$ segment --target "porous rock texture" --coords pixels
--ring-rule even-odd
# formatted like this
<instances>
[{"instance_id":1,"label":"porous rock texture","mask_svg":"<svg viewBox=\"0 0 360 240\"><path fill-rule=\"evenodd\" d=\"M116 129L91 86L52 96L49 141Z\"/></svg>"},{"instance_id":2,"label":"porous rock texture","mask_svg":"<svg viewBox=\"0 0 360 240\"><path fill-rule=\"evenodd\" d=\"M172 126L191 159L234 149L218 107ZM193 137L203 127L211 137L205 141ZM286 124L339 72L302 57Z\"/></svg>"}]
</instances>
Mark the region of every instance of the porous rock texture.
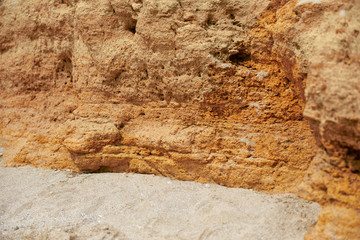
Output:
<instances>
[{"instance_id":1,"label":"porous rock texture","mask_svg":"<svg viewBox=\"0 0 360 240\"><path fill-rule=\"evenodd\" d=\"M360 2L355 0L323 1L299 0L98 0L94 1L74 0L2 0L0 4L0 77L1 95L0 142L6 150L3 162L5 166L30 165L87 172L105 171L150 173L185 180L216 183L227 186L248 188L270 192L295 192L306 199L318 201L323 205L318 224L309 231L306 239L355 239L360 237L360 39Z\"/></svg>"}]
</instances>

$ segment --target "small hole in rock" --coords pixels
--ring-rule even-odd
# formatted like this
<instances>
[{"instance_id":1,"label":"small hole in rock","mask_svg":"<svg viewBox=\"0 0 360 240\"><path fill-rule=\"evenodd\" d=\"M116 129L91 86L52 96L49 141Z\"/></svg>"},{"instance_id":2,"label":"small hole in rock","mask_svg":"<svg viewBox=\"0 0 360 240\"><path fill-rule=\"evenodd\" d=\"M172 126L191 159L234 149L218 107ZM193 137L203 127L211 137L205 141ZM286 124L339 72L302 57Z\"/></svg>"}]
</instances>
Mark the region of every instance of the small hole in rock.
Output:
<instances>
[{"instance_id":1,"label":"small hole in rock","mask_svg":"<svg viewBox=\"0 0 360 240\"><path fill-rule=\"evenodd\" d=\"M136 29L135 26L131 28L128 28L130 29L128 30L134 34L136 33Z\"/></svg>"},{"instance_id":2,"label":"small hole in rock","mask_svg":"<svg viewBox=\"0 0 360 240\"><path fill-rule=\"evenodd\" d=\"M347 155L356 160L360 160L360 150L355 150L357 149L351 148L349 147L347 150Z\"/></svg>"},{"instance_id":3,"label":"small hole in rock","mask_svg":"<svg viewBox=\"0 0 360 240\"><path fill-rule=\"evenodd\" d=\"M212 15L209 15L206 21L207 26L211 26L216 24L216 21Z\"/></svg>"},{"instance_id":4,"label":"small hole in rock","mask_svg":"<svg viewBox=\"0 0 360 240\"><path fill-rule=\"evenodd\" d=\"M229 59L232 63L239 64L242 62L245 62L250 60L251 58L250 59L250 54L249 54L245 52L240 52L242 51L239 52L235 54L230 55L229 58Z\"/></svg>"},{"instance_id":5,"label":"small hole in rock","mask_svg":"<svg viewBox=\"0 0 360 240\"><path fill-rule=\"evenodd\" d=\"M133 33L134 35L136 32L136 30L137 20L130 18L125 24L125 29Z\"/></svg>"}]
</instances>

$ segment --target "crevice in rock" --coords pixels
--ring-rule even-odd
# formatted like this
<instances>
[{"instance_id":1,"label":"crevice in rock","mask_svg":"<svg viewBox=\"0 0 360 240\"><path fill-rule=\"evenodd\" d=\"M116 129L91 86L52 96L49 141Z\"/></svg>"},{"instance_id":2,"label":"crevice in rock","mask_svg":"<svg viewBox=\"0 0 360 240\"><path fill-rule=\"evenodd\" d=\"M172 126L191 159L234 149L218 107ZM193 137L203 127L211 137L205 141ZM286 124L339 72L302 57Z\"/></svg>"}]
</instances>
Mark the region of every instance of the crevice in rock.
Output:
<instances>
[{"instance_id":1,"label":"crevice in rock","mask_svg":"<svg viewBox=\"0 0 360 240\"><path fill-rule=\"evenodd\" d=\"M181 8L183 8L181 1L182 0L177 0L180 7Z\"/></svg>"},{"instance_id":2,"label":"crevice in rock","mask_svg":"<svg viewBox=\"0 0 360 240\"><path fill-rule=\"evenodd\" d=\"M347 155L346 160L348 168L349 167L351 171L352 172L356 174L360 174L360 150L355 149L350 147L348 147L347 150Z\"/></svg>"},{"instance_id":3,"label":"crevice in rock","mask_svg":"<svg viewBox=\"0 0 360 240\"><path fill-rule=\"evenodd\" d=\"M348 148L347 153L351 158L355 160L360 161L360 150L359 150L352 148Z\"/></svg>"},{"instance_id":4,"label":"crevice in rock","mask_svg":"<svg viewBox=\"0 0 360 240\"><path fill-rule=\"evenodd\" d=\"M68 6L73 6L73 1L69 0L71 1L67 0L60 0L60 4L64 4Z\"/></svg>"},{"instance_id":5,"label":"crevice in rock","mask_svg":"<svg viewBox=\"0 0 360 240\"><path fill-rule=\"evenodd\" d=\"M105 166L101 166L96 170L83 170L83 173L90 174L106 173L109 173L114 172L111 167Z\"/></svg>"},{"instance_id":6,"label":"crevice in rock","mask_svg":"<svg viewBox=\"0 0 360 240\"><path fill-rule=\"evenodd\" d=\"M237 50L232 53L229 53L229 60L234 64L241 65L241 63L249 61L251 58L250 54L246 51L242 50Z\"/></svg>"},{"instance_id":7,"label":"crevice in rock","mask_svg":"<svg viewBox=\"0 0 360 240\"><path fill-rule=\"evenodd\" d=\"M130 17L127 22L126 22L124 27L126 31L127 30L130 31L133 35L134 33L135 35L136 31L137 20Z\"/></svg>"},{"instance_id":8,"label":"crevice in rock","mask_svg":"<svg viewBox=\"0 0 360 240\"><path fill-rule=\"evenodd\" d=\"M72 75L73 70L73 66L72 61L70 57L66 55L60 57L60 60L56 69L56 85L60 83L61 81L60 86L61 84L66 85L71 85L73 82L73 73Z\"/></svg>"},{"instance_id":9,"label":"crevice in rock","mask_svg":"<svg viewBox=\"0 0 360 240\"><path fill-rule=\"evenodd\" d=\"M206 27L210 27L217 24L215 23L217 22L214 18L213 14L210 13L210 15L209 13L206 21Z\"/></svg>"}]
</instances>

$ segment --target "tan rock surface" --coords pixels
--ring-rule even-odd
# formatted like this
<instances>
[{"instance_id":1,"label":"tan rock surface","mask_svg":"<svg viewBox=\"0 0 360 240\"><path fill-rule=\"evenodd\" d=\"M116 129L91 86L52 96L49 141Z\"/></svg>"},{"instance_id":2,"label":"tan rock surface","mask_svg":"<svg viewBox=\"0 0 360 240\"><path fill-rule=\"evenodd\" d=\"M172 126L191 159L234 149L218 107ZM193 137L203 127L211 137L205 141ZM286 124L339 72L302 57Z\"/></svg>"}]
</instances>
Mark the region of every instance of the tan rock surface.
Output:
<instances>
[{"instance_id":1,"label":"tan rock surface","mask_svg":"<svg viewBox=\"0 0 360 240\"><path fill-rule=\"evenodd\" d=\"M84 171L126 171L158 174L184 180L192 180L278 192L294 192L301 181L312 158L314 145L310 130L302 118L303 103L295 86L287 80L284 72L277 65L253 62L245 45L248 32L254 27L263 9L267 7L268 1L225 2L213 1L143 1L87 1L59 3L54 1L45 9L42 2L4 1L1 8L4 27L1 36L12 36L15 32L25 38L16 45L4 45L1 58L2 87L7 90L2 94L3 104L2 133L10 150L5 154L5 166L30 165ZM19 9L26 13L18 17ZM12 24L14 17L19 24Z\"/></svg>"},{"instance_id":2,"label":"tan rock surface","mask_svg":"<svg viewBox=\"0 0 360 240\"><path fill-rule=\"evenodd\" d=\"M330 1L292 1L182 0L154 1L121 0L76 1L6 0L0 2L0 79L1 93L0 142L6 149L3 165L17 166L28 165L80 171L108 171L150 173L185 180L192 180L273 192L296 192L305 198L318 201L325 206L318 225L309 232L308 239L353 239L360 235L359 206L360 178L359 174L360 130L359 47L360 5L356 0Z\"/></svg>"},{"instance_id":3,"label":"tan rock surface","mask_svg":"<svg viewBox=\"0 0 360 240\"><path fill-rule=\"evenodd\" d=\"M316 4L309 0L307 4L289 3L276 12L277 21L273 26L265 25L268 30L272 33L278 46L272 47L272 51L283 52L278 49L290 49L298 63L298 67L292 67L293 76L299 76L293 73L303 68L302 72L307 74L306 91L305 89L306 106L303 115L310 121L317 143L320 148L310 167L299 192L300 196L320 202L325 206L319 218L319 222L305 239L356 239L360 237L360 214L359 210L360 186L359 166L360 158L359 152L360 146L359 124L360 118L360 103L359 99L360 91L360 77L359 68L360 40L358 36L360 26L359 21L360 5L358 1L320 1Z\"/></svg>"}]
</instances>

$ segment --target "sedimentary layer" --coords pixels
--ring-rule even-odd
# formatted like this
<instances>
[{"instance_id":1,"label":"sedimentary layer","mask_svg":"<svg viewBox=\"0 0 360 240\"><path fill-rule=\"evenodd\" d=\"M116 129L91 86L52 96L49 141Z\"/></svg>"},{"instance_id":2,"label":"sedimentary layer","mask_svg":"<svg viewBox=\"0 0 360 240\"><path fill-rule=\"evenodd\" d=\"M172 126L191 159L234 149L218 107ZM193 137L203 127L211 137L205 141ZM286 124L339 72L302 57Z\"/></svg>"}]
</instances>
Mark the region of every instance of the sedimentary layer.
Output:
<instances>
[{"instance_id":1,"label":"sedimentary layer","mask_svg":"<svg viewBox=\"0 0 360 240\"><path fill-rule=\"evenodd\" d=\"M185 180L192 180L272 192L296 192L302 197L322 203L324 207L319 222L308 234L308 239L328 238L349 239L359 236L360 217L359 194L360 184L359 169L360 147L359 20L360 4L355 1L266 1L168 0L159 1L151 0L43 1L39 0L19 1L0 1L0 63L1 111L0 126L1 144L6 148L3 164L7 166L31 165L48 168L69 169L85 172L127 172L150 173ZM341 217L331 212L345 213Z\"/></svg>"}]
</instances>

